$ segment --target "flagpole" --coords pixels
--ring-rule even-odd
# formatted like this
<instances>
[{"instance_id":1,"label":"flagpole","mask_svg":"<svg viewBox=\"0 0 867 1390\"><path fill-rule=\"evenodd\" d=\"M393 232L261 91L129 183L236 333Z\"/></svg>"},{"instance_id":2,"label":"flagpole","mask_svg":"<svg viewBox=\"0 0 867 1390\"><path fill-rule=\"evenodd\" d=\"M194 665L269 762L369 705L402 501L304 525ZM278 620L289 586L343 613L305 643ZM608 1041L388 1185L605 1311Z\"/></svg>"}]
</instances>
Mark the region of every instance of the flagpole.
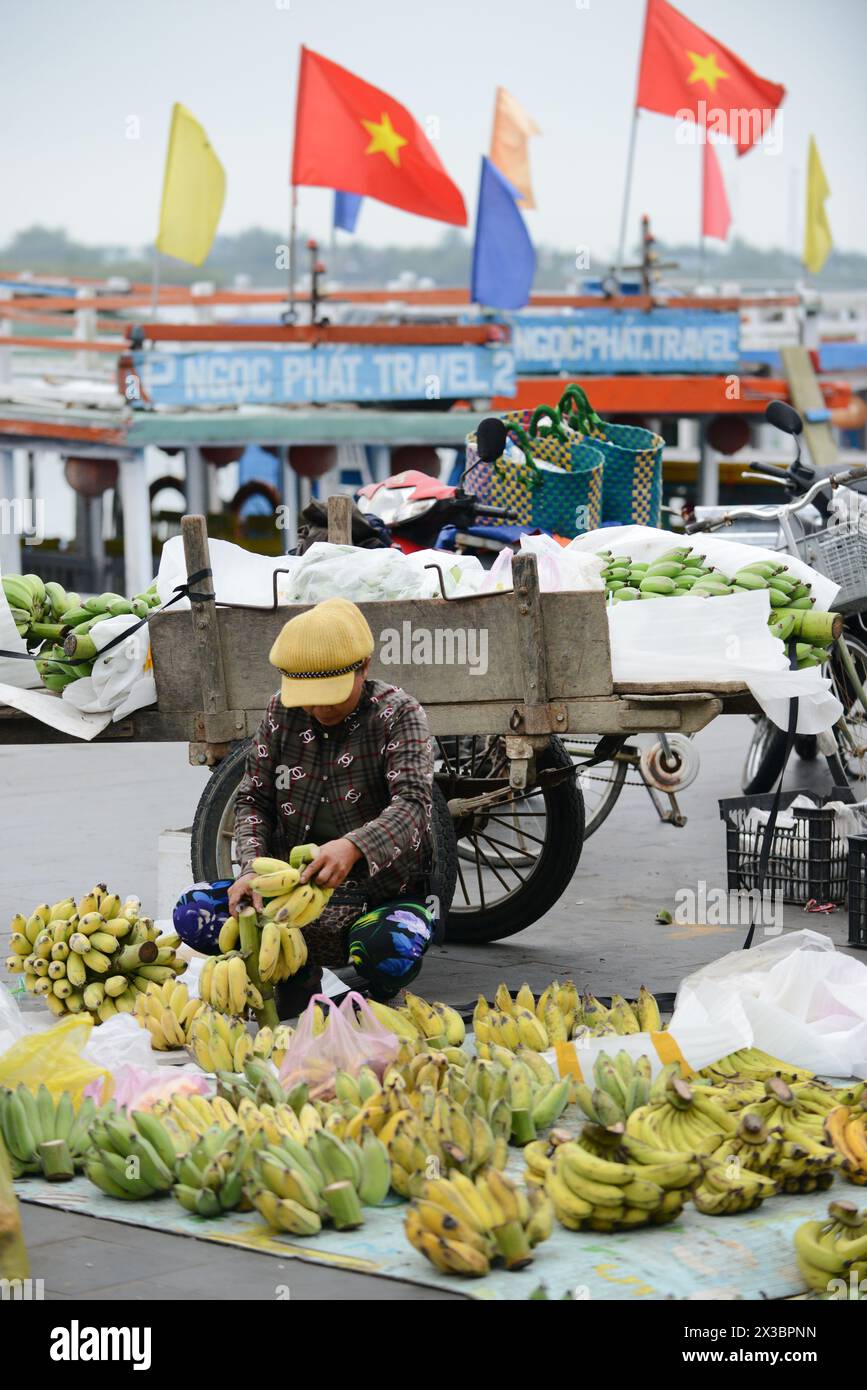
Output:
<instances>
[{"instance_id":1,"label":"flagpole","mask_svg":"<svg viewBox=\"0 0 867 1390\"><path fill-rule=\"evenodd\" d=\"M297 187L293 182L291 186L290 203L290 221L288 271L288 294L289 322L294 321L296 309L296 245L297 223L297 206L298 202Z\"/></svg>"},{"instance_id":2,"label":"flagpole","mask_svg":"<svg viewBox=\"0 0 867 1390\"><path fill-rule=\"evenodd\" d=\"M637 105L634 109L628 152L625 184L623 200L615 271L615 275L618 280L621 274L625 258L625 246L627 231L627 223L630 200L639 113Z\"/></svg>"},{"instance_id":3,"label":"flagpole","mask_svg":"<svg viewBox=\"0 0 867 1390\"><path fill-rule=\"evenodd\" d=\"M640 87L641 70L646 43L650 0L646 0L642 31L642 36L637 67L633 116L627 160L627 165L615 274L619 281L625 258L627 227L634 163L639 113L638 98Z\"/></svg>"},{"instance_id":4,"label":"flagpole","mask_svg":"<svg viewBox=\"0 0 867 1390\"><path fill-rule=\"evenodd\" d=\"M700 195L700 224L698 270L698 284L702 282L704 278L705 240L704 228L705 224L705 213L707 193L707 163L704 145L700 140L699 145L701 162ZM708 135L705 131L705 140Z\"/></svg>"}]
</instances>

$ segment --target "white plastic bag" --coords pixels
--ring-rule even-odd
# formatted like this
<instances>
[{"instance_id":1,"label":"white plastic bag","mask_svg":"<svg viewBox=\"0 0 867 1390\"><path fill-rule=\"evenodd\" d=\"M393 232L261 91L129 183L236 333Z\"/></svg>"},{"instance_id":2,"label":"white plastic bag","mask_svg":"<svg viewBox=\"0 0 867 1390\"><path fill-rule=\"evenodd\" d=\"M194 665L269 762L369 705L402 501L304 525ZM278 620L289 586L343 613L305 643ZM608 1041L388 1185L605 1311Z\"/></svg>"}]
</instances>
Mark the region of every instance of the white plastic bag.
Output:
<instances>
[{"instance_id":1,"label":"white plastic bag","mask_svg":"<svg viewBox=\"0 0 867 1390\"><path fill-rule=\"evenodd\" d=\"M300 562L300 557L287 555L273 557L258 555L230 542L210 538L209 551L215 592L218 602L256 605L266 607L273 603L274 570L294 570ZM163 546L157 580L157 592L163 605L175 597L175 588L188 582L182 537L171 537ZM286 595L289 575L281 574L277 576L278 603L288 602ZM175 602L171 611L190 609L189 600L185 597Z\"/></svg>"},{"instance_id":2,"label":"white plastic bag","mask_svg":"<svg viewBox=\"0 0 867 1390\"><path fill-rule=\"evenodd\" d=\"M544 592L604 590L604 584L601 575L603 564L598 557L564 547L547 534L531 535L525 534L520 537L520 552L537 556L540 590ZM507 548L501 551L486 577L480 592L492 592L511 589L513 552Z\"/></svg>"},{"instance_id":3,"label":"white plastic bag","mask_svg":"<svg viewBox=\"0 0 867 1390\"><path fill-rule=\"evenodd\" d=\"M739 1005L751 1026L754 1044L782 1060L827 1076L847 1077L852 1075L867 1077L867 963L836 951L831 939L809 929L766 939L748 951L735 951L701 968L682 982L677 998L677 1009L693 1006L695 1000L726 1012Z\"/></svg>"},{"instance_id":4,"label":"white plastic bag","mask_svg":"<svg viewBox=\"0 0 867 1390\"><path fill-rule=\"evenodd\" d=\"M150 654L149 630L146 624L133 631L103 656L98 656L93 665L91 674L64 687L63 700L82 714L111 713L115 722L138 709L156 703L157 695ZM104 620L91 629L90 635L100 650L129 629L135 628L139 620L133 616L126 615Z\"/></svg>"},{"instance_id":5,"label":"white plastic bag","mask_svg":"<svg viewBox=\"0 0 867 1390\"><path fill-rule=\"evenodd\" d=\"M12 994L4 984L0 981L0 1056L26 1031L22 1013Z\"/></svg>"},{"instance_id":6,"label":"white plastic bag","mask_svg":"<svg viewBox=\"0 0 867 1390\"><path fill-rule=\"evenodd\" d=\"M292 576L288 591L291 602L317 603L330 597L341 596L355 602L418 597L423 589L422 574L408 565L402 552L389 548L370 550L318 541L302 556Z\"/></svg>"}]
</instances>

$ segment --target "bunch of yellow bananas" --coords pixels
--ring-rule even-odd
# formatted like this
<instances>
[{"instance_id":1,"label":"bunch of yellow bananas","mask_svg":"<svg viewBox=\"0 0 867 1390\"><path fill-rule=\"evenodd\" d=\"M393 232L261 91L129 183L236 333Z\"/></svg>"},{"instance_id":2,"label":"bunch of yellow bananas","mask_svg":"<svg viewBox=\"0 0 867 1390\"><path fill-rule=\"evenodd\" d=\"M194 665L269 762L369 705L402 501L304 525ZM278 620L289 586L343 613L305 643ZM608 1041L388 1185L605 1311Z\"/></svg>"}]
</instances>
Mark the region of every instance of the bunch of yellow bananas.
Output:
<instances>
[{"instance_id":1,"label":"bunch of yellow bananas","mask_svg":"<svg viewBox=\"0 0 867 1390\"><path fill-rule=\"evenodd\" d=\"M504 982L497 987L492 1006L482 995L478 999L473 1017L473 1031L479 1055L485 1056L487 1047L495 1044L513 1051L520 1045L536 1051L543 1051L557 1043L587 1035L621 1035L660 1030L662 1026L656 998L642 985L637 999L633 1005L620 995L614 995L609 1009L589 992L582 997L572 981L561 983L555 980L537 998L527 983L523 984L513 998Z\"/></svg>"},{"instance_id":2,"label":"bunch of yellow bananas","mask_svg":"<svg viewBox=\"0 0 867 1390\"><path fill-rule=\"evenodd\" d=\"M243 1021L211 1007L202 1005L189 1025L189 1047L197 1063L205 1071L211 1073L224 1070L238 1072L242 1070L245 1062L253 1053L253 1040Z\"/></svg>"},{"instance_id":3,"label":"bunch of yellow bananas","mask_svg":"<svg viewBox=\"0 0 867 1390\"><path fill-rule=\"evenodd\" d=\"M133 1012L137 992L144 993L152 983L171 981L187 967L175 954L180 941L175 932L161 936L151 920L141 916L141 900L132 896L122 903L119 896L100 883L77 902L71 896L53 905L39 904L30 915L16 914L11 921L11 954L6 961L7 971L23 974L26 990L43 999L53 1014L88 1012L98 1024L117 1014Z\"/></svg>"},{"instance_id":4,"label":"bunch of yellow bananas","mask_svg":"<svg viewBox=\"0 0 867 1390\"><path fill-rule=\"evenodd\" d=\"M837 1107L828 1103L828 1091L815 1083L807 1082L791 1087L778 1077L773 1077L765 1082L766 1099L746 1108L743 1116L755 1116L772 1132L777 1131L782 1140L779 1161L769 1167L768 1174L778 1182L781 1190L787 1193L810 1192L829 1186L833 1179L833 1171L841 1165L841 1155L826 1133L826 1121Z\"/></svg>"},{"instance_id":5,"label":"bunch of yellow bananas","mask_svg":"<svg viewBox=\"0 0 867 1390\"><path fill-rule=\"evenodd\" d=\"M207 957L202 968L199 985L200 997L219 1013L240 1017L244 1015L249 1007L260 1009L263 1004L261 993L248 977L245 961L240 952L233 951L223 955Z\"/></svg>"},{"instance_id":6,"label":"bunch of yellow bananas","mask_svg":"<svg viewBox=\"0 0 867 1390\"><path fill-rule=\"evenodd\" d=\"M737 1129L737 1120L714 1099L709 1087L691 1087L679 1076L679 1065L675 1063L663 1069L652 1083L649 1103L636 1109L626 1119L626 1133L651 1146L674 1152L708 1155L720 1147L725 1139L734 1135Z\"/></svg>"},{"instance_id":7,"label":"bunch of yellow bananas","mask_svg":"<svg viewBox=\"0 0 867 1390\"><path fill-rule=\"evenodd\" d=\"M169 980L161 984L151 983L146 992L137 994L133 1012L141 1026L150 1031L152 1047L157 1050L170 1050L187 1046L190 1040L190 1028L193 1020L204 1004L200 998L191 998L185 983Z\"/></svg>"},{"instance_id":8,"label":"bunch of yellow bananas","mask_svg":"<svg viewBox=\"0 0 867 1390\"><path fill-rule=\"evenodd\" d=\"M315 884L300 884L300 875L305 864L313 861L318 854L318 845L297 846L291 851L289 862L271 858L256 858L251 867L255 876L251 881L252 888L266 901L262 916L267 920L277 920L291 927L303 928L318 918L332 895L333 890L322 888Z\"/></svg>"},{"instance_id":9,"label":"bunch of yellow bananas","mask_svg":"<svg viewBox=\"0 0 867 1390\"><path fill-rule=\"evenodd\" d=\"M542 1181L559 1220L567 1229L609 1232L672 1221L680 1214L690 1188L701 1175L701 1167L690 1154L653 1148L629 1136L620 1137L618 1148L605 1157L585 1133L576 1141L553 1131L547 1149L543 1153L533 1144L524 1153L536 1181Z\"/></svg>"},{"instance_id":10,"label":"bunch of yellow bananas","mask_svg":"<svg viewBox=\"0 0 867 1390\"><path fill-rule=\"evenodd\" d=\"M508 1270L519 1270L532 1262L534 1246L549 1238L553 1227L553 1207L539 1188L524 1189L493 1167L474 1180L460 1173L423 1182L405 1218L405 1232L410 1243L443 1273L479 1277L488 1273L494 1260L501 1258Z\"/></svg>"},{"instance_id":11,"label":"bunch of yellow bananas","mask_svg":"<svg viewBox=\"0 0 867 1390\"><path fill-rule=\"evenodd\" d=\"M465 1026L463 1020L456 1010L439 1001L430 1002L407 991L405 1006L393 1007L371 1000L366 1001L369 1007L381 1024L403 1041L416 1042L427 1048L459 1047L465 1038Z\"/></svg>"},{"instance_id":12,"label":"bunch of yellow bananas","mask_svg":"<svg viewBox=\"0 0 867 1390\"><path fill-rule=\"evenodd\" d=\"M749 1047L729 1054L701 1070L700 1075L715 1083L737 1080L755 1080L763 1082L776 1076L791 1084L797 1082L812 1081L813 1073L780 1060L755 1047Z\"/></svg>"},{"instance_id":13,"label":"bunch of yellow bananas","mask_svg":"<svg viewBox=\"0 0 867 1390\"><path fill-rule=\"evenodd\" d=\"M793 1238L799 1270L809 1288L821 1293L830 1293L832 1280L842 1281L845 1288L858 1287L860 1282L867 1274L867 1211L859 1212L854 1204L844 1201L833 1201L829 1204L827 1221L811 1220L798 1227Z\"/></svg>"},{"instance_id":14,"label":"bunch of yellow bananas","mask_svg":"<svg viewBox=\"0 0 867 1390\"><path fill-rule=\"evenodd\" d=\"M857 1109L852 1109L847 1105L836 1106L828 1115L825 1121L826 1141L834 1147L842 1159L842 1170L849 1181L861 1185L867 1184L867 1110L863 1095Z\"/></svg>"}]
</instances>

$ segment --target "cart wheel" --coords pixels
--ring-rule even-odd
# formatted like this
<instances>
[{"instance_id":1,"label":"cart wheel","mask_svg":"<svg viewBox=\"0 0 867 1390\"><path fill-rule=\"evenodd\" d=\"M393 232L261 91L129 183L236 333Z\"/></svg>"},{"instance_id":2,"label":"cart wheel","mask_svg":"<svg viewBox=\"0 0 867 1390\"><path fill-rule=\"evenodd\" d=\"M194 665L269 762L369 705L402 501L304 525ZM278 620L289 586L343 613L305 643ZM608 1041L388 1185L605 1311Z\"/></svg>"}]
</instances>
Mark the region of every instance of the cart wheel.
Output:
<instances>
[{"instance_id":1,"label":"cart wheel","mask_svg":"<svg viewBox=\"0 0 867 1390\"><path fill-rule=\"evenodd\" d=\"M244 774L249 742L236 745L214 770L203 792L196 810L191 837L191 860L195 881L205 881L236 877L239 867L234 844L235 797ZM432 817L434 850L431 891L439 900L440 921L444 919L449 910L455 890L457 871L457 848L454 826L445 799L438 788L434 786Z\"/></svg>"},{"instance_id":2,"label":"cart wheel","mask_svg":"<svg viewBox=\"0 0 867 1390\"><path fill-rule=\"evenodd\" d=\"M584 803L573 775L543 789L538 784L523 791L513 791L508 800L454 819L458 844L457 883L446 927L446 940L483 944L514 935L540 918L559 900L572 878L579 859L584 835ZM436 740L438 751L436 778L451 803L508 785L508 762L503 738L443 736ZM554 738L538 761L539 770L572 770L573 763L561 740Z\"/></svg>"}]
</instances>

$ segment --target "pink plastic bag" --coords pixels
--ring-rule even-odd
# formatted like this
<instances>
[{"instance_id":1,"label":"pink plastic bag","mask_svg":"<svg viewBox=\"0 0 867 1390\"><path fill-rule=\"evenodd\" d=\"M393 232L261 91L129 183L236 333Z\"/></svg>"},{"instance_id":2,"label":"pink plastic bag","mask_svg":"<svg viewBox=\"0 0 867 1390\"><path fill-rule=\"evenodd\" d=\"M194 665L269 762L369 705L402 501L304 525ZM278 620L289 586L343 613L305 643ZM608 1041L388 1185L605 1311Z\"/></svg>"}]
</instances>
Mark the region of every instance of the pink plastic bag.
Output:
<instances>
[{"instance_id":1,"label":"pink plastic bag","mask_svg":"<svg viewBox=\"0 0 867 1390\"><path fill-rule=\"evenodd\" d=\"M102 1078L98 1078L85 1088L84 1095L92 1095L99 1106L111 1097L121 1109L150 1110L156 1101L171 1099L173 1095L208 1094L213 1084L202 1074L194 1074L191 1068L180 1071L162 1067L158 1072L130 1064L124 1064L110 1077L106 1078L108 1085L104 1085Z\"/></svg>"},{"instance_id":2,"label":"pink plastic bag","mask_svg":"<svg viewBox=\"0 0 867 1390\"><path fill-rule=\"evenodd\" d=\"M351 991L337 1007L324 993L313 996L286 1051L279 1073L281 1084L288 1090L302 1082L307 1082L313 1100L333 1096L335 1073L342 1070L355 1077L363 1066L368 1065L380 1076L399 1049L399 1039L381 1024L360 994ZM316 1002L325 1005L328 1013L327 1028L318 1035L314 1035L314 1015Z\"/></svg>"}]
</instances>

